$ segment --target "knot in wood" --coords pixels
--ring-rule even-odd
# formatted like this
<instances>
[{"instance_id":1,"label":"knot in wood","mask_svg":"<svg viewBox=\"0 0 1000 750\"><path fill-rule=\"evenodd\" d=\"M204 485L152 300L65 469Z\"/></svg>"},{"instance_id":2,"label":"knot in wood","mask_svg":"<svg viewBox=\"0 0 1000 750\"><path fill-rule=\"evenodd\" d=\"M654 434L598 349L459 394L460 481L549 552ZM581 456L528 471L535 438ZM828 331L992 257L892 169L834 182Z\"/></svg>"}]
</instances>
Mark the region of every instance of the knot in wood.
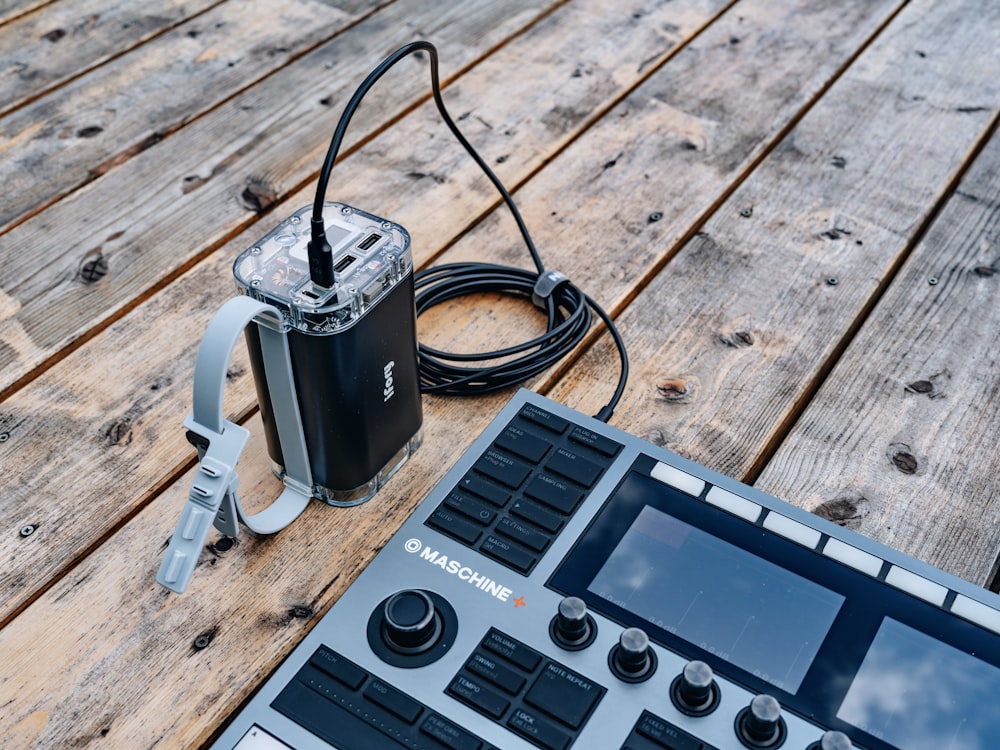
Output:
<instances>
[{"instance_id":1,"label":"knot in wood","mask_svg":"<svg viewBox=\"0 0 1000 750\"><path fill-rule=\"evenodd\" d=\"M720 327L717 334L718 341L731 348L741 348L755 345L755 338L752 331L753 327L751 316L747 313L725 322Z\"/></svg>"},{"instance_id":2,"label":"knot in wood","mask_svg":"<svg viewBox=\"0 0 1000 750\"><path fill-rule=\"evenodd\" d=\"M298 619L310 619L314 614L314 610L310 607L306 605L296 605L291 608L288 613L291 618Z\"/></svg>"},{"instance_id":3,"label":"knot in wood","mask_svg":"<svg viewBox=\"0 0 1000 750\"><path fill-rule=\"evenodd\" d=\"M854 498L844 497L839 497L832 500L823 502L812 510L814 514L842 526L855 525L849 523L860 518L859 506L868 500L863 497Z\"/></svg>"},{"instance_id":4,"label":"knot in wood","mask_svg":"<svg viewBox=\"0 0 1000 750\"><path fill-rule=\"evenodd\" d=\"M105 437L110 446L129 445L132 440L132 432L131 425L129 420L117 420L109 426L105 432Z\"/></svg>"},{"instance_id":5,"label":"knot in wood","mask_svg":"<svg viewBox=\"0 0 1000 750\"><path fill-rule=\"evenodd\" d=\"M904 386L904 390L908 393L924 395L931 399L945 398L947 385L950 380L950 373L948 368L927 377L916 380L909 383Z\"/></svg>"},{"instance_id":6,"label":"knot in wood","mask_svg":"<svg viewBox=\"0 0 1000 750\"><path fill-rule=\"evenodd\" d=\"M910 475L915 474L919 466L918 461L911 451L910 445L898 443L892 443L889 448L889 457L892 464L902 473Z\"/></svg>"},{"instance_id":7,"label":"knot in wood","mask_svg":"<svg viewBox=\"0 0 1000 750\"><path fill-rule=\"evenodd\" d=\"M745 327L737 327L734 325L727 325L722 328L717 335L720 342L726 346L732 348L742 348L754 345L755 339L751 330Z\"/></svg>"},{"instance_id":8,"label":"knot in wood","mask_svg":"<svg viewBox=\"0 0 1000 750\"><path fill-rule=\"evenodd\" d=\"M219 628L216 626L196 636L192 644L194 650L202 650L208 647L213 640Z\"/></svg>"},{"instance_id":9,"label":"knot in wood","mask_svg":"<svg viewBox=\"0 0 1000 750\"><path fill-rule=\"evenodd\" d=\"M928 380L920 380L909 383L906 387L906 390L913 393L922 394L930 393L934 390L934 386L932 382Z\"/></svg>"},{"instance_id":10,"label":"knot in wood","mask_svg":"<svg viewBox=\"0 0 1000 750\"><path fill-rule=\"evenodd\" d=\"M673 403L688 403L693 396L696 386L696 382L691 378L679 376L669 376L659 380L656 384L657 394L664 400Z\"/></svg>"},{"instance_id":11,"label":"knot in wood","mask_svg":"<svg viewBox=\"0 0 1000 750\"><path fill-rule=\"evenodd\" d=\"M263 212L276 202L278 198L277 191L264 180L258 177L252 177L248 179L246 187L241 194L244 205L249 209L259 213Z\"/></svg>"},{"instance_id":12,"label":"knot in wood","mask_svg":"<svg viewBox=\"0 0 1000 750\"><path fill-rule=\"evenodd\" d=\"M109 269L109 264L106 258L99 250L96 254L92 254L85 258L80 267L79 271L79 275L82 280L88 283L94 283L105 277Z\"/></svg>"},{"instance_id":13,"label":"knot in wood","mask_svg":"<svg viewBox=\"0 0 1000 750\"><path fill-rule=\"evenodd\" d=\"M224 536L209 546L212 552L221 553L227 552L235 546L236 541L233 537Z\"/></svg>"}]
</instances>

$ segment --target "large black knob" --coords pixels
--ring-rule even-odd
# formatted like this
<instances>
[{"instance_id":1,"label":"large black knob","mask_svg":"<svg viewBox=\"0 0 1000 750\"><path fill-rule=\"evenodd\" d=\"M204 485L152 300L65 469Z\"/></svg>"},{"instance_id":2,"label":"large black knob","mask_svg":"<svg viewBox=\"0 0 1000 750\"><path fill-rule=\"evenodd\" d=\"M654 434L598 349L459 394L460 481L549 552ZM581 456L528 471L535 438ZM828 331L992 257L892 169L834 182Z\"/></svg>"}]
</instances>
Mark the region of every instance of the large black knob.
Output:
<instances>
[{"instance_id":1,"label":"large black knob","mask_svg":"<svg viewBox=\"0 0 1000 750\"><path fill-rule=\"evenodd\" d=\"M806 750L852 750L853 745L850 739L842 732L830 730L825 732L820 740L810 745Z\"/></svg>"},{"instance_id":2,"label":"large black knob","mask_svg":"<svg viewBox=\"0 0 1000 750\"><path fill-rule=\"evenodd\" d=\"M784 742L786 734L786 729L779 702L772 696L765 694L761 694L754 697L748 707L744 708L738 715L736 721L737 734L745 746L752 748L776 748Z\"/></svg>"},{"instance_id":3,"label":"large black knob","mask_svg":"<svg viewBox=\"0 0 1000 750\"><path fill-rule=\"evenodd\" d=\"M703 716L715 709L719 701L719 693L717 684L714 679L711 667L704 662L695 660L687 663L684 667L681 674L676 677L671 685L670 692L671 699L677 709L688 715L695 716Z\"/></svg>"},{"instance_id":4,"label":"large black knob","mask_svg":"<svg viewBox=\"0 0 1000 750\"><path fill-rule=\"evenodd\" d=\"M433 591L408 589L397 592L382 600L372 611L368 619L366 630L367 641L373 652L383 661L396 667L411 669L425 666L439 660L454 644L458 629L458 620L454 609L446 599Z\"/></svg>"},{"instance_id":5,"label":"large black knob","mask_svg":"<svg viewBox=\"0 0 1000 750\"><path fill-rule=\"evenodd\" d=\"M656 669L656 654L650 647L648 635L641 629L632 627L623 631L617 644L609 654L609 666L618 678L628 682L640 682L649 678Z\"/></svg>"},{"instance_id":6,"label":"large black knob","mask_svg":"<svg viewBox=\"0 0 1000 750\"><path fill-rule=\"evenodd\" d=\"M428 594L419 590L411 589L398 592L385 602L382 618L382 634L388 646L402 653L413 654L425 651L433 646L441 632L441 622L436 613L434 604Z\"/></svg>"},{"instance_id":7,"label":"large black knob","mask_svg":"<svg viewBox=\"0 0 1000 750\"><path fill-rule=\"evenodd\" d=\"M596 624L593 618L588 614L585 602L578 597L570 596L562 599L559 604L556 616L550 623L550 635L555 643L566 650L580 650L591 644L596 636Z\"/></svg>"}]
</instances>

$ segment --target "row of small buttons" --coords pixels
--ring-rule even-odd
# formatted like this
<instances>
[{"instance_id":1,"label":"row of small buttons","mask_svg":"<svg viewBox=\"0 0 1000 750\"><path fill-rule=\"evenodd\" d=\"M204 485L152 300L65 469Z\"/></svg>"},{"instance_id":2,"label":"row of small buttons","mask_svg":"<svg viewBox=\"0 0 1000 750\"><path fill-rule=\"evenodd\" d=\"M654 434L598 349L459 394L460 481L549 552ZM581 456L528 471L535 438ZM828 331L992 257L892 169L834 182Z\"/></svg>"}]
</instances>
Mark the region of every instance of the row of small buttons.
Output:
<instances>
[{"instance_id":1,"label":"row of small buttons","mask_svg":"<svg viewBox=\"0 0 1000 750\"><path fill-rule=\"evenodd\" d=\"M476 461L468 474L462 478L426 520L428 525L524 574L529 573L547 548L621 449L619 443L532 405L526 405Z\"/></svg>"},{"instance_id":2,"label":"row of small buttons","mask_svg":"<svg viewBox=\"0 0 1000 750\"><path fill-rule=\"evenodd\" d=\"M1000 612L957 592L949 608L945 605L949 595L949 589L918 574L894 564L888 564L882 558L835 538L827 537L817 530L772 510L767 510L761 523L764 528L794 542L874 578L879 578L889 585L939 607L949 609L952 613L1000 634ZM706 502L752 523L757 523L765 509L757 503L717 486L711 486L705 496ZM652 477L693 497L700 497L707 485L703 480L659 461L650 472Z\"/></svg>"},{"instance_id":3,"label":"row of small buttons","mask_svg":"<svg viewBox=\"0 0 1000 750\"><path fill-rule=\"evenodd\" d=\"M564 750L568 748L593 711L606 689L558 663L545 658L537 651L496 629L491 629L446 689L448 693L485 716L508 727L535 745L546 750Z\"/></svg>"},{"instance_id":4,"label":"row of small buttons","mask_svg":"<svg viewBox=\"0 0 1000 750\"><path fill-rule=\"evenodd\" d=\"M271 704L273 708L304 726L334 746L345 742L353 724L340 718L338 708L363 720L367 726L357 730L364 733L363 737L349 735L353 746L385 744L374 738L383 735L401 741L412 750L439 750L443 746L451 750L495 750L492 746L381 680L329 648L321 645Z\"/></svg>"}]
</instances>

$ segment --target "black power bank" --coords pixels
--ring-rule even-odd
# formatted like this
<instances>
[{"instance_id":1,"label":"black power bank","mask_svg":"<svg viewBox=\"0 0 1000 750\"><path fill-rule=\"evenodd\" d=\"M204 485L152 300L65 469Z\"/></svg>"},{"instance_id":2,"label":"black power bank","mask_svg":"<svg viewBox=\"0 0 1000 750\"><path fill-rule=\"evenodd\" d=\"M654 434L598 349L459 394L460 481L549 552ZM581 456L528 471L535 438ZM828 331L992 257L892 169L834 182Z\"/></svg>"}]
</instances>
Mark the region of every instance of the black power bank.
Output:
<instances>
[{"instance_id":1,"label":"black power bank","mask_svg":"<svg viewBox=\"0 0 1000 750\"><path fill-rule=\"evenodd\" d=\"M419 445L422 413L417 366L416 314L414 307L413 267L408 236L403 227L347 206L328 202L326 223L335 258L336 280L332 288L317 287L309 278L306 248L309 239L308 208L300 209L236 259L234 273L240 291L278 308L286 317L291 366L311 471L313 496L333 505L353 505L370 498ZM270 456L276 473L283 474L284 463L273 411L288 406L273 404L267 383L256 322L245 331Z\"/></svg>"}]
</instances>

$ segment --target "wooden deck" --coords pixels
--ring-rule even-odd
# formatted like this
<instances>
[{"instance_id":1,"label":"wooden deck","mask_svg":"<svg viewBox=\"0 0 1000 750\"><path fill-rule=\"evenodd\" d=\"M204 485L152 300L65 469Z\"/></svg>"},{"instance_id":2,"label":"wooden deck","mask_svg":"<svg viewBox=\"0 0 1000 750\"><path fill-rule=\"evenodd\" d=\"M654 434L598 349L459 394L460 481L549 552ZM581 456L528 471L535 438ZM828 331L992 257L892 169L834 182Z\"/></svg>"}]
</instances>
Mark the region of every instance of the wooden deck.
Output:
<instances>
[{"instance_id":1,"label":"wooden deck","mask_svg":"<svg viewBox=\"0 0 1000 750\"><path fill-rule=\"evenodd\" d=\"M447 107L515 195L547 265L564 271L617 318L633 364L629 387L612 423L983 586L996 589L1000 531L1000 4L978 0L853 0L795 3L779 0L466 0L246 0L0 0L0 694L0 735L3 747L194 747L206 742L323 614L510 395L467 400L425 397L425 445L374 501L347 511L315 505L273 538L246 536L226 552L209 545L187 595L169 595L153 578L191 482L194 452L184 438L195 353L210 316L233 292L231 260L282 217L310 201L322 155L344 103L367 72L390 50L419 37L439 46ZM466 258L528 267L528 258L494 191L438 120L424 59L402 63L376 87L355 119L327 196L390 217L410 229L417 266ZM543 326L531 306L485 297L445 306L420 319L421 339L471 352ZM590 414L607 400L617 375L614 348L597 327L577 356L528 386ZM256 433L239 469L244 499L275 497L245 354L233 360L226 405Z\"/></svg>"}]
</instances>

